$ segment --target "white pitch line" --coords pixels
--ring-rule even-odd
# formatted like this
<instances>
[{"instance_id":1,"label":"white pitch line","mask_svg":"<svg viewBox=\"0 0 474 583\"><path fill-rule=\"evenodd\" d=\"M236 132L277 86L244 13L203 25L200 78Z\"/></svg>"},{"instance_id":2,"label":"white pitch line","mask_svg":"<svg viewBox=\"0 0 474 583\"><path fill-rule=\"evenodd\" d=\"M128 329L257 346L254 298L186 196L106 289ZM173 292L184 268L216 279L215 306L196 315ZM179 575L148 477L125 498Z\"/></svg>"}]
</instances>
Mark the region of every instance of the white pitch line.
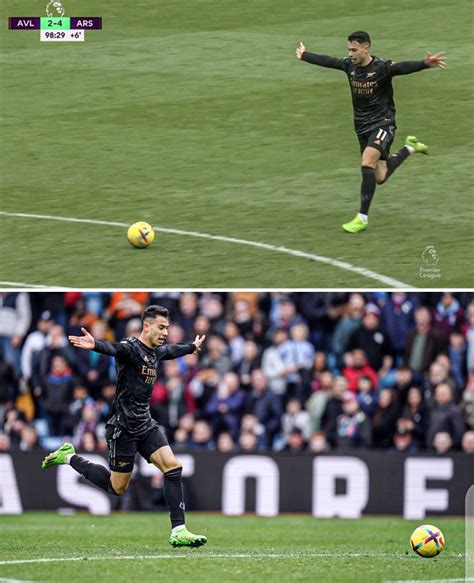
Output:
<instances>
[{"instance_id":1,"label":"white pitch line","mask_svg":"<svg viewBox=\"0 0 474 583\"><path fill-rule=\"evenodd\" d=\"M39 284L32 284L23 282L1 281L0 282L0 286L4 285L12 287L20 288L24 288L43 289L46 287L50 290L58 289L63 290L69 288L65 288L56 286L47 286Z\"/></svg>"},{"instance_id":2,"label":"white pitch line","mask_svg":"<svg viewBox=\"0 0 474 583\"><path fill-rule=\"evenodd\" d=\"M273 245L261 242L192 231L159 227L153 228L157 232L180 235L248 246L297 257L308 259L347 271L361 275L365 277L387 285L393 288L413 288L413 286L365 268L356 266L346 262L315 254L310 253L281 246ZM69 217L26 213L17 213L0 211L0 215L11 217L50 220L62 222L80 223L97 225L114 226L124 228L129 227L126 223Z\"/></svg>"},{"instance_id":3,"label":"white pitch line","mask_svg":"<svg viewBox=\"0 0 474 583\"><path fill-rule=\"evenodd\" d=\"M338 553L328 552L300 553L260 553L254 554L250 553L226 554L208 554L198 551L191 554L166 554L130 556L115 556L111 555L107 556L44 558L16 560L6 560L0 561L0 565L32 564L37 563L63 562L74 561L141 560L152 560L197 558L202 559L228 559L239 558L254 559L268 558L281 559L328 558L336 557L357 558L369 557L385 559L388 557L394 557L393 553L361 552Z\"/></svg>"},{"instance_id":4,"label":"white pitch line","mask_svg":"<svg viewBox=\"0 0 474 583\"><path fill-rule=\"evenodd\" d=\"M422 580L388 580L382 583L444 583L465 582L474 581L474 578L467 578L463 577L461 578L438 579Z\"/></svg>"}]
</instances>

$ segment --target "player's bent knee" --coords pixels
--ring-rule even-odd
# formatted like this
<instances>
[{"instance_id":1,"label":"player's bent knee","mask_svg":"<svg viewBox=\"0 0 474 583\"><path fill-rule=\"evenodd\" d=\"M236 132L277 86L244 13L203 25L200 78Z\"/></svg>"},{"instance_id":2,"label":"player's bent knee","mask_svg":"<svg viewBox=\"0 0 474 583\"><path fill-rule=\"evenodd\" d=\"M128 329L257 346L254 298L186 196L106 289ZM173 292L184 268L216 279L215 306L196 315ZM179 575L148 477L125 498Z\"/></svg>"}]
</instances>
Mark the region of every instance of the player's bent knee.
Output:
<instances>
[{"instance_id":1,"label":"player's bent knee","mask_svg":"<svg viewBox=\"0 0 474 583\"><path fill-rule=\"evenodd\" d=\"M375 169L375 171L376 183L379 185L383 184L386 180L387 176L387 165L385 161L379 160Z\"/></svg>"},{"instance_id":2,"label":"player's bent knee","mask_svg":"<svg viewBox=\"0 0 474 583\"><path fill-rule=\"evenodd\" d=\"M120 496L127 490L130 480L129 476L125 477L119 476L119 477L112 475L110 482L111 493Z\"/></svg>"},{"instance_id":3,"label":"player's bent knee","mask_svg":"<svg viewBox=\"0 0 474 583\"><path fill-rule=\"evenodd\" d=\"M113 492L118 496L121 496L126 490L128 486L128 484L123 486L121 485L112 485Z\"/></svg>"},{"instance_id":4,"label":"player's bent knee","mask_svg":"<svg viewBox=\"0 0 474 583\"><path fill-rule=\"evenodd\" d=\"M170 446L164 446L152 453L149 459L158 469L164 473L173 470L178 469L182 469L182 465L180 461L176 458Z\"/></svg>"},{"instance_id":5,"label":"player's bent knee","mask_svg":"<svg viewBox=\"0 0 474 583\"><path fill-rule=\"evenodd\" d=\"M362 154L361 166L371 167L375 169L380 159L380 152L376 149L371 147L367 147Z\"/></svg>"}]
</instances>

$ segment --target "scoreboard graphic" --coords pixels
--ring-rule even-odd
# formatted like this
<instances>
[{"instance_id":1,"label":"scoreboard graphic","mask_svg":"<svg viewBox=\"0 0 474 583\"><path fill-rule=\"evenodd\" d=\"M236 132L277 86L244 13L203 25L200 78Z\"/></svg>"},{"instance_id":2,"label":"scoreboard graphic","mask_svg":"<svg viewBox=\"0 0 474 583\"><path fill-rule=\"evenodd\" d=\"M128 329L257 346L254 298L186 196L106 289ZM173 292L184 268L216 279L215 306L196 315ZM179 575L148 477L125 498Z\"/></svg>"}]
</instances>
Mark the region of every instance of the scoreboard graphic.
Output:
<instances>
[{"instance_id":1,"label":"scoreboard graphic","mask_svg":"<svg viewBox=\"0 0 474 583\"><path fill-rule=\"evenodd\" d=\"M50 1L46 7L46 16L37 17L35 16L12 16L8 18L8 28L11 30L40 30L40 40L44 42L83 42L85 39L85 30L102 30L102 17L73 17L65 16L65 9L61 2L57 1Z\"/></svg>"}]
</instances>

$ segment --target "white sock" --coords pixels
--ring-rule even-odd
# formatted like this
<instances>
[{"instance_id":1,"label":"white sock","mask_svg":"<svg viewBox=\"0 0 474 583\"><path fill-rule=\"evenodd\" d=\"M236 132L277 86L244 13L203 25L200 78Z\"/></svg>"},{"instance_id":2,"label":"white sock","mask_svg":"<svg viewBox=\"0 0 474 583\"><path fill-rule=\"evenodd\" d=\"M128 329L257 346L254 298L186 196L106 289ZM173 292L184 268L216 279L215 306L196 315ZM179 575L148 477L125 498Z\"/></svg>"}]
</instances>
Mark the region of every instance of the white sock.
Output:
<instances>
[{"instance_id":1,"label":"white sock","mask_svg":"<svg viewBox=\"0 0 474 583\"><path fill-rule=\"evenodd\" d=\"M72 455L76 455L74 454L69 454L65 456L65 460L66 464L70 465L70 462Z\"/></svg>"},{"instance_id":2,"label":"white sock","mask_svg":"<svg viewBox=\"0 0 474 583\"><path fill-rule=\"evenodd\" d=\"M358 218L360 218L363 222L367 223L368 221L368 215L362 214L363 213L358 213Z\"/></svg>"},{"instance_id":3,"label":"white sock","mask_svg":"<svg viewBox=\"0 0 474 583\"><path fill-rule=\"evenodd\" d=\"M185 529L186 528L184 524L183 525L179 525L173 528L172 529L172 534L176 534L175 533Z\"/></svg>"},{"instance_id":4,"label":"white sock","mask_svg":"<svg viewBox=\"0 0 474 583\"><path fill-rule=\"evenodd\" d=\"M404 147L408 150L409 154L412 154L416 152L414 151L416 151L414 147L410 145L405 145Z\"/></svg>"}]
</instances>

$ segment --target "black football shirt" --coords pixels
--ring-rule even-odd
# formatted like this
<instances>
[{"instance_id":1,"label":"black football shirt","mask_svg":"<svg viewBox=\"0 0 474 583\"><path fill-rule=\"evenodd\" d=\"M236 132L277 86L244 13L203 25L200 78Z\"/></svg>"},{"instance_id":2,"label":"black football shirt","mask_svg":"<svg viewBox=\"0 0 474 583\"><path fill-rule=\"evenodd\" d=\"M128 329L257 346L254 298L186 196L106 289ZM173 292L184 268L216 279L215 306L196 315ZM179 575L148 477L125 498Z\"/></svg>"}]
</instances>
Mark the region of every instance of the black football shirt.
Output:
<instances>
[{"instance_id":1,"label":"black football shirt","mask_svg":"<svg viewBox=\"0 0 474 583\"><path fill-rule=\"evenodd\" d=\"M311 53L305 51L302 56L302 60L319 66L341 70L345 72L348 78L351 91L354 114L354 122L355 130L358 135L363 135L384 126L391 126L396 127L395 117L396 111L393 96L392 77L399 75L409 74L429 67L422 61L408 61L396 63L374 56L367 66L354 65L348 57L339 59L328 56Z\"/></svg>"},{"instance_id":2,"label":"black football shirt","mask_svg":"<svg viewBox=\"0 0 474 583\"><path fill-rule=\"evenodd\" d=\"M152 418L150 413L149 402L157 375L158 361L174 359L194 352L196 348L194 344L176 344L166 345L153 349L148 347L137 338L131 337L119 342L109 342L96 340L94 351L115 357L117 376L116 393L107 424L121 428L133 437L140 438L158 424Z\"/></svg>"}]
</instances>

